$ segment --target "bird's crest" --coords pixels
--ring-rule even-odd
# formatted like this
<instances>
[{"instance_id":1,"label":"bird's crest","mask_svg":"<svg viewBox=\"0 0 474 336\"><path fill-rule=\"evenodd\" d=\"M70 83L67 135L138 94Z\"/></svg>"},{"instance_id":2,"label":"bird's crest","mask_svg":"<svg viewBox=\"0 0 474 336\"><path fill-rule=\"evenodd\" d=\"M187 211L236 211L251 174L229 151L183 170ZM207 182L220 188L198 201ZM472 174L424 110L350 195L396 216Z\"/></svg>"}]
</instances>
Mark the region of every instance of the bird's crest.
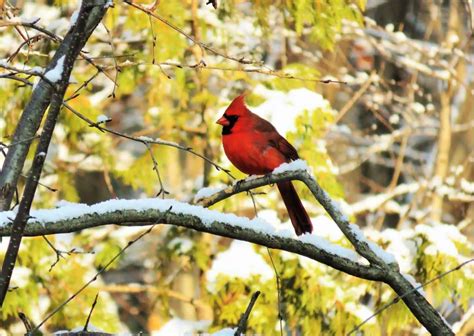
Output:
<instances>
[{"instance_id":1,"label":"bird's crest","mask_svg":"<svg viewBox=\"0 0 474 336\"><path fill-rule=\"evenodd\" d=\"M225 112L228 115L234 115L241 116L247 113L248 111L244 100L247 93L243 93L235 98L228 107Z\"/></svg>"}]
</instances>

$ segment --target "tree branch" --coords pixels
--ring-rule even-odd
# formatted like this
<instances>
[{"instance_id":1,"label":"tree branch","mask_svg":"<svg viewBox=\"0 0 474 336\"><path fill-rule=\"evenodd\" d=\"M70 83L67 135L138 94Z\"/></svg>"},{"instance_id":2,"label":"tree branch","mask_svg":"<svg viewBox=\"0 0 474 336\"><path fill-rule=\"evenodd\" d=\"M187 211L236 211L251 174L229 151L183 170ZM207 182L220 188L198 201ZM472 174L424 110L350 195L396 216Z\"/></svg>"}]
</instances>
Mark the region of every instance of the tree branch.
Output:
<instances>
[{"instance_id":1,"label":"tree branch","mask_svg":"<svg viewBox=\"0 0 474 336\"><path fill-rule=\"evenodd\" d=\"M46 156L49 145L61 106L62 98L58 93L54 94L53 102L46 119L36 152L30 174L27 180L22 198L19 205L18 211L13 222L11 236L2 266L0 277L0 306L2 306L7 292L18 253L26 224L30 215L30 210Z\"/></svg>"},{"instance_id":2,"label":"tree branch","mask_svg":"<svg viewBox=\"0 0 474 336\"><path fill-rule=\"evenodd\" d=\"M256 179L240 181L232 186L222 190L206 198L199 200L198 204L206 207L210 206L235 194L266 185L277 183L282 181L294 179L299 180L306 184L320 204L321 204L355 248L358 253L375 265L383 266L387 263L370 248L367 241L356 232L354 231L354 227L350 225L347 217L341 212L337 203L330 198L327 194L307 171L297 170L299 171L289 171L279 174L266 175ZM392 267L398 267L395 262Z\"/></svg>"},{"instance_id":3,"label":"tree branch","mask_svg":"<svg viewBox=\"0 0 474 336\"><path fill-rule=\"evenodd\" d=\"M318 246L272 232L272 227L267 224L267 233L251 228L262 226L262 221L256 220L250 221L244 226L234 225L243 219L232 215L221 214L195 206L170 200L154 199L147 200L113 200L91 206L81 205L82 213L74 218L68 217L67 210L63 208L44 210L43 214L55 220L47 221L37 213L33 212L24 233L25 236L35 236L75 232L90 228L111 224L126 226L144 226L156 223L176 225L199 231L226 237L243 240L269 247L284 250L302 255L352 275L371 280L381 280L382 272L378 269L329 252ZM0 222L0 236L9 236L11 232L11 226L4 222ZM215 216L220 219L209 223L205 218ZM2 218L9 222L7 218L10 212L4 212ZM204 215L204 220L198 216L192 213L199 213ZM103 212L104 206L109 210Z\"/></svg>"},{"instance_id":4,"label":"tree branch","mask_svg":"<svg viewBox=\"0 0 474 336\"><path fill-rule=\"evenodd\" d=\"M12 226L11 237L2 266L0 277L0 306L2 306L8 289L26 224L30 216L30 210L57 119L63 102L64 95L69 83L69 78L76 58L90 35L106 11L105 1L98 5L95 1L89 0L82 3L77 22L72 26L48 67L46 74L50 71L55 73L56 80L49 78L52 83L43 84L43 93L42 102L35 102L35 92L39 92L36 88L30 101L23 113L14 135L13 142L18 144L8 151L0 178L0 208L9 208L17 182L33 137L38 128L45 110L51 101L51 105L49 109L33 162L32 168L27 180L22 198ZM89 25L90 21L96 22L94 26ZM40 83L44 83L43 78ZM33 106L29 110L28 106Z\"/></svg>"},{"instance_id":5,"label":"tree branch","mask_svg":"<svg viewBox=\"0 0 474 336\"><path fill-rule=\"evenodd\" d=\"M422 295L417 292L414 287L399 271L395 260L390 260L382 249L366 239L356 226L350 224L347 218L339 209L337 203L330 198L307 171L299 170L272 174L250 180L244 180L201 201L203 204L210 205L239 192L285 180L296 179L304 182L360 254L369 261L370 265L363 264L350 257L349 250L331 244L313 235L304 235L296 239L288 236L288 233L280 233L272 226L258 219L250 220L205 209L201 207L170 200L153 199L137 200L112 200L91 206L75 204L74 209L61 208L32 213L36 217L29 220L24 235L32 236L79 231L86 228L110 224L129 226L149 225L154 223L171 224L217 235L246 241L273 248L295 253L325 264L336 269L360 278L385 282L400 296L419 321L433 334L444 334L451 335L452 331L437 312ZM11 232L9 225L12 212L2 212L0 216L0 236L8 236Z\"/></svg>"},{"instance_id":6,"label":"tree branch","mask_svg":"<svg viewBox=\"0 0 474 336\"><path fill-rule=\"evenodd\" d=\"M260 291L256 291L252 296L250 301L247 307L245 312L242 315L237 328L234 334L234 336L240 336L241 334L245 334L247 327L248 320L250 316L251 310L252 310L254 305L260 294Z\"/></svg>"}]
</instances>

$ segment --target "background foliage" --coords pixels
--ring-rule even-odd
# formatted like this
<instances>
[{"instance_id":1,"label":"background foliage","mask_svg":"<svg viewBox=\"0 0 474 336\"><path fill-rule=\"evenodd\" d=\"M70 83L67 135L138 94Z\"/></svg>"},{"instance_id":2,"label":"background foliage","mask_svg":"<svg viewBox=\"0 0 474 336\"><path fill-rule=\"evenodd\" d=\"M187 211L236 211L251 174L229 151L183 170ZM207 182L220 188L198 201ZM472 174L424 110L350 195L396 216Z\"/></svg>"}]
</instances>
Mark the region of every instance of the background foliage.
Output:
<instances>
[{"instance_id":1,"label":"background foliage","mask_svg":"<svg viewBox=\"0 0 474 336\"><path fill-rule=\"evenodd\" d=\"M244 178L222 155L219 128L214 123L232 98L248 89L247 105L271 120L294 144L325 189L340 201L353 220L366 227L368 235L395 255L404 271L420 283L458 265L472 254L474 181L472 146L463 146L473 139L473 115L467 110L472 97L472 70L464 59L458 60L453 81L451 123L465 128L452 134L450 170L446 176L435 175L441 92L448 81L418 70L417 61L441 72L452 57L446 50L458 50L471 58L465 9L461 6L437 5L442 16L453 24L457 42L442 30L448 23L434 24L413 1L372 3L361 1L219 1L217 10L198 0L161 0L151 11L213 50L198 46L179 31L124 2L117 1L85 47L96 66L78 59L67 95L70 106L94 122L103 114L111 119L105 126L130 135L163 139L187 146L226 167L236 178ZM384 285L361 280L293 255L271 250L274 269L267 250L252 246L249 259L240 261L232 251L232 241L171 227L158 227L46 324L45 331L74 328L84 324L96 292L101 294L90 323L107 332L160 330L168 321L196 320L211 321L196 328L214 331L236 324L254 290L262 291L249 323L249 333L279 334L279 306L274 267L281 282L281 314L285 331L304 334L345 334L394 297L392 291ZM62 111L41 181L50 188L39 188L34 207L55 207L58 201L92 203L112 198L155 197L161 188L149 153L144 145L94 129L67 109ZM48 238L56 249L66 252L56 265L57 254L43 238L25 238L13 280L14 288L0 313L4 333L23 331L17 317L19 310L37 323L78 289L142 230L107 227ZM200 188L230 183L232 178L194 155L166 146L152 147L167 196L189 201ZM466 267L430 285L425 291L428 298L451 323L459 321L472 305L473 269ZM17 50L23 38L13 26L0 27L0 58L17 68L42 70L48 63L58 44L39 34L38 40ZM66 32L77 2L67 1L5 3L2 11L20 20L40 16L38 24L61 36ZM0 78L0 139L7 144L32 90L30 86ZM401 302L389 308L361 328L364 334L402 334L416 331L417 323ZM268 220L286 222L288 218L274 187L266 187L254 198L258 215ZM343 245L349 245L316 204L307 190L300 189L319 235ZM253 200L244 193L213 206L217 209L251 217L255 215ZM441 194L443 216L432 219L429 208ZM235 273L216 267L218 258L235 265ZM396 188L419 182L418 190L394 194ZM323 84L318 79L339 78L347 84ZM34 35L37 31L18 26L19 31ZM422 13L414 24L411 14ZM4 253L7 240L3 240L0 253Z\"/></svg>"}]
</instances>

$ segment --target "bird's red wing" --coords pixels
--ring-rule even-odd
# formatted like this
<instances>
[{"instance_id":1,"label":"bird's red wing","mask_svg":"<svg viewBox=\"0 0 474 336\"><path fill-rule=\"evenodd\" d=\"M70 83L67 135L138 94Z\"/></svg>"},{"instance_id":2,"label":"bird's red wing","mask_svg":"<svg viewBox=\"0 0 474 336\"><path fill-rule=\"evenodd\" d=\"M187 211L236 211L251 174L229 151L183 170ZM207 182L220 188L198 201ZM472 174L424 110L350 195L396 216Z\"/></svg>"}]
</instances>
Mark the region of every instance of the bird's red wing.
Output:
<instances>
[{"instance_id":1,"label":"bird's red wing","mask_svg":"<svg viewBox=\"0 0 474 336\"><path fill-rule=\"evenodd\" d=\"M275 148L284 155L287 161L300 159L296 150L285 138L281 136L272 124L266 120L254 114L257 120L254 125L254 129L259 132L265 133L265 137L269 139L269 145Z\"/></svg>"},{"instance_id":2,"label":"bird's red wing","mask_svg":"<svg viewBox=\"0 0 474 336\"><path fill-rule=\"evenodd\" d=\"M259 132L266 133L278 133L274 126L271 123L257 115L253 113L251 113L252 122L252 126L254 130Z\"/></svg>"},{"instance_id":3,"label":"bird's red wing","mask_svg":"<svg viewBox=\"0 0 474 336\"><path fill-rule=\"evenodd\" d=\"M287 162L299 159L299 158L298 154L296 150L287 140L277 133L272 136L272 137L269 141L269 145L275 148L285 157Z\"/></svg>"}]
</instances>

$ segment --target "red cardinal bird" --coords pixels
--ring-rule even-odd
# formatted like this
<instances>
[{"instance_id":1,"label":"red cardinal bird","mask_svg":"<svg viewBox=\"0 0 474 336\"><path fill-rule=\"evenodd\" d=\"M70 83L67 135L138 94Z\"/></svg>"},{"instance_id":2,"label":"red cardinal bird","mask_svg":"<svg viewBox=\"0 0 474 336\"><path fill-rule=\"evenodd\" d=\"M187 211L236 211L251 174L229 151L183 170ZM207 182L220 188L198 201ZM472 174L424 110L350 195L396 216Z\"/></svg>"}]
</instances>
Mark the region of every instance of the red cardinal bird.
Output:
<instances>
[{"instance_id":1,"label":"red cardinal bird","mask_svg":"<svg viewBox=\"0 0 474 336\"><path fill-rule=\"evenodd\" d=\"M269 173L282 164L299 158L296 150L287 140L280 135L271 123L253 113L245 106L243 94L234 99L217 123L223 126L222 133L222 140L225 152L229 160L241 171L250 175L261 175ZM291 181L278 182L277 184L297 236L307 232L311 233L313 229L310 219Z\"/></svg>"}]
</instances>

